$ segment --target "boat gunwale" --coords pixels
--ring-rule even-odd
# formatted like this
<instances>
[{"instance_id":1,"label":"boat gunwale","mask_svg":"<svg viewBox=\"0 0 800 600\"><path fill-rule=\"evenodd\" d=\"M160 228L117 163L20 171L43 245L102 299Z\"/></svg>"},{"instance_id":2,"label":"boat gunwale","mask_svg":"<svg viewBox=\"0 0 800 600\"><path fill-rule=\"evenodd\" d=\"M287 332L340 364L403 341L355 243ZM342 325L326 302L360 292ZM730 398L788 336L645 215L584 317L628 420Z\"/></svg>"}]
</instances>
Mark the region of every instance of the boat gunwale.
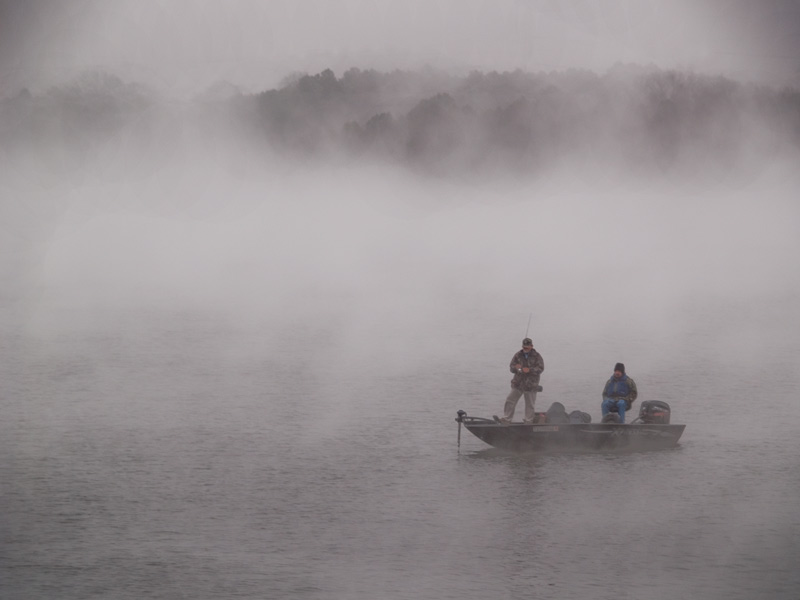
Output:
<instances>
[{"instance_id":1,"label":"boat gunwale","mask_svg":"<svg viewBox=\"0 0 800 600\"><path fill-rule=\"evenodd\" d=\"M686 424L632 422L631 424L622 423L526 423L520 422L502 423L494 419L468 416L465 411L458 411L457 422L464 425L470 432L483 442L496 448L517 450L584 449L606 450L611 449L662 449L676 446L685 431Z\"/></svg>"}]
</instances>

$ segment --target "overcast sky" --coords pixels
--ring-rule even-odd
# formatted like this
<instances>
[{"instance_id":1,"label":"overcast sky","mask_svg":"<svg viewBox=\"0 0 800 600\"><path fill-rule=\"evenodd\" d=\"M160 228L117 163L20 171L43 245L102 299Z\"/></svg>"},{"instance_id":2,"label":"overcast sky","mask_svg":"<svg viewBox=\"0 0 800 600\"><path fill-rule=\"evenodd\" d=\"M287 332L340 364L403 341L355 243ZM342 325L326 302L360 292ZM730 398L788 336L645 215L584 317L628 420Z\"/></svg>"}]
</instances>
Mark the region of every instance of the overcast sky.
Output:
<instances>
[{"instance_id":1,"label":"overcast sky","mask_svg":"<svg viewBox=\"0 0 800 600\"><path fill-rule=\"evenodd\" d=\"M347 68L412 69L426 65L466 72L471 69L544 71L583 67L602 73L616 62L630 62L722 74L740 80L800 86L800 0L397 0L0 0L0 81L4 97L26 86L37 92L86 68L101 67L130 79L140 81L181 94L225 79L254 92L276 86L285 75L298 71L314 73L331 67L338 76Z\"/></svg>"}]
</instances>

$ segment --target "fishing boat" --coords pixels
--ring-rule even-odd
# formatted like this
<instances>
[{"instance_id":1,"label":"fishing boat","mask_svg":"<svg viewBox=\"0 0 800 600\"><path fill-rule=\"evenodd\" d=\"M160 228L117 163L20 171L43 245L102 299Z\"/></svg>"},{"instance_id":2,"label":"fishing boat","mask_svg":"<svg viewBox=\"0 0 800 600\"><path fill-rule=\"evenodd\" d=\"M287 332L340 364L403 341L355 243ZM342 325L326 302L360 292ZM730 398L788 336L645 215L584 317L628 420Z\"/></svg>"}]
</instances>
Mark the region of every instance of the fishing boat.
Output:
<instances>
[{"instance_id":1,"label":"fishing boat","mask_svg":"<svg viewBox=\"0 0 800 600\"><path fill-rule=\"evenodd\" d=\"M461 425L484 442L496 448L516 453L539 452L624 451L660 450L675 447L682 435L686 426L682 424L671 424L669 405L661 401L648 401L642 403L639 417L629 424L610 422L597 423L575 422L538 422L531 424L514 422L507 424L500 422L496 417L491 419L471 416L462 410L458 410L456 420L459 424L459 443Z\"/></svg>"}]
</instances>

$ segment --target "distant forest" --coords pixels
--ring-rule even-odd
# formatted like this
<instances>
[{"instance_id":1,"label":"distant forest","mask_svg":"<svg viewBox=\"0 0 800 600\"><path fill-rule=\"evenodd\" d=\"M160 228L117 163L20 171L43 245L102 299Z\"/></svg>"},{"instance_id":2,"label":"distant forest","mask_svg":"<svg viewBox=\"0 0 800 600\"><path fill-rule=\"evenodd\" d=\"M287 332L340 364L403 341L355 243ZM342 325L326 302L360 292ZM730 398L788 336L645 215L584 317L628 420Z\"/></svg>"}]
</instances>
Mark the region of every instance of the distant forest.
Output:
<instances>
[{"instance_id":1,"label":"distant forest","mask_svg":"<svg viewBox=\"0 0 800 600\"><path fill-rule=\"evenodd\" d=\"M460 77L432 70L380 72L352 68L338 77L329 69L315 75L297 74L286 78L279 87L254 94L243 93L232 84L218 84L188 103L167 102L145 87L103 72L87 72L73 81L36 96L26 90L0 103L0 144L7 157L24 149L73 162L107 151L110 142L118 152L154 151L197 130L196 144L247 142L245 149L268 147L275 154L307 158L348 157L355 160L383 160L433 172L503 170L538 173L555 165L614 165L645 172L695 169L728 170L773 156L794 155L800 148L800 90L778 90L706 75L621 64L602 75L580 70L547 73L507 72L475 72Z\"/></svg>"}]
</instances>

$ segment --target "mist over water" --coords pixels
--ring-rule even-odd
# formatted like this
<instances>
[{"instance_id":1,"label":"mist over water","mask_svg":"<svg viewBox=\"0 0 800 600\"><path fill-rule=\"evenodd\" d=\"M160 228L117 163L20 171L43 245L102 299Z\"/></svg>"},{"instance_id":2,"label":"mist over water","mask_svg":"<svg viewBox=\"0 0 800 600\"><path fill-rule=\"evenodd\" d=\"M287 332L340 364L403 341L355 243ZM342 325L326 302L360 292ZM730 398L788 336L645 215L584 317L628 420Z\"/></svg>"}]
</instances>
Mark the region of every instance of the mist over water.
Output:
<instances>
[{"instance_id":1,"label":"mist over water","mask_svg":"<svg viewBox=\"0 0 800 600\"><path fill-rule=\"evenodd\" d=\"M32 319L63 308L200 310L225 314L242 321L279 320L285 323L331 318L381 322L436 322L458 305L484 309L502 304L512 323L526 322L528 313L535 313L534 325L585 337L628 322L657 335L670 333L677 311L724 302L761 302L794 297L798 292L796 178L789 165L777 164L745 182L687 183L623 181L593 183L564 174L533 180L490 180L476 183L420 178L394 167L341 165L233 174L214 160L201 169L168 165L153 178L113 181L87 178L45 190L16 190L9 209L17 205L15 255L26 259L26 271L9 282L27 295L24 311ZM42 199L23 209L19 207L36 194Z\"/></svg>"},{"instance_id":2,"label":"mist over water","mask_svg":"<svg viewBox=\"0 0 800 600\"><path fill-rule=\"evenodd\" d=\"M24 66L4 81L40 81L59 67L63 80L4 95L0 107L0 423L0 595L4 598L394 598L796 598L800 587L796 566L800 539L797 390L800 385L800 220L796 90L756 86L717 75L650 65L618 65L605 71L568 70L575 62L563 53L547 72L440 69L449 59L407 70L335 69L266 76L208 86L237 56L201 69L193 87L176 78L170 97L134 68L78 74L53 58L32 69L32 38L4 38ZM557 401L600 419L600 392L614 362L624 361L644 400L666 400L687 431L675 451L629 455L511 456L491 450L464 430L457 448L456 410L483 417L499 413L508 390L508 360L528 333L546 360L538 411ZM486 61L500 70L523 42L513 38ZM89 38L57 60L78 60L106 46ZM124 31L116 50L138 37L106 14L108 31ZM191 38L177 38L165 72L174 69ZM124 4L129 23L147 24L148 13ZM87 2L84 27L103 12Z\"/></svg>"},{"instance_id":3,"label":"mist over water","mask_svg":"<svg viewBox=\"0 0 800 600\"><path fill-rule=\"evenodd\" d=\"M796 172L782 165L766 166L746 182L593 181L559 173L533 180L425 178L392 166L323 165L236 169L199 153L182 164L166 164L150 177L105 178L88 171L76 181L19 182L5 207L16 220L6 270L3 369L5 476L7 597L192 597L401 598L536 594L551 598L704 596L792 598L795 592L797 462L798 305ZM488 416L499 412L509 383L506 365L532 312L531 333L547 364L539 409L557 400L599 418L599 391L613 362L624 360L646 398L667 400L687 430L679 451L634 457L518 458L492 454L464 431L460 456L455 449L455 410Z\"/></svg>"}]
</instances>

